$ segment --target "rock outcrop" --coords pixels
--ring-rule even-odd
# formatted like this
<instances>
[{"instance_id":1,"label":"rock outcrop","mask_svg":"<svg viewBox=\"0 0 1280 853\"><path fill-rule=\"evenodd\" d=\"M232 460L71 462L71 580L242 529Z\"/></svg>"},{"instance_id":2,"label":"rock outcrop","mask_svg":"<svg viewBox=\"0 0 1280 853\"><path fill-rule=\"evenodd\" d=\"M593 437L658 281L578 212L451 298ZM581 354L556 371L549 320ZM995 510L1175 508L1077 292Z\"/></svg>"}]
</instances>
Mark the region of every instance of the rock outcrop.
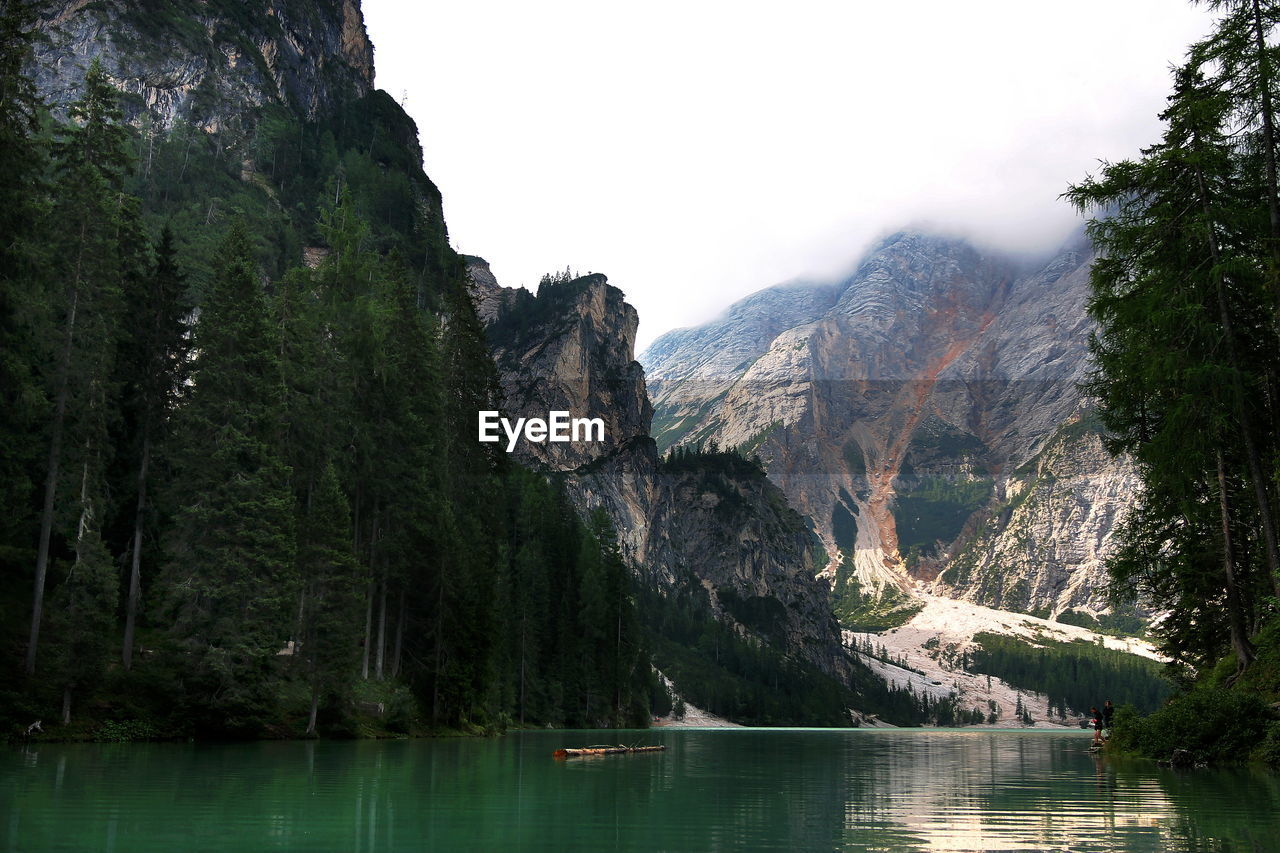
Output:
<instances>
[{"instance_id":1,"label":"rock outcrop","mask_svg":"<svg viewBox=\"0 0 1280 853\"><path fill-rule=\"evenodd\" d=\"M1048 616L1068 610L1095 616L1107 610L1105 558L1111 552L1114 530L1140 484L1134 466L1112 458L1103 446L1100 428L1095 419L1087 417L1064 424L1046 443L1038 455L1001 480L994 507L988 508L974 534L951 556L937 586L954 596L998 608Z\"/></svg>"},{"instance_id":2,"label":"rock outcrop","mask_svg":"<svg viewBox=\"0 0 1280 853\"><path fill-rule=\"evenodd\" d=\"M47 6L42 28L50 39L37 49L33 78L56 113L78 97L86 70L98 58L115 86L126 92L126 118L138 123L145 114L159 128L169 128L178 120L189 121L212 134L243 134L251 125L255 108L272 103L288 106L296 115L313 118L331 110L337 103L366 95L373 87L373 47L368 40L358 0L331 0L319 4L294 0L251 0L241 3L188 2L164 4L59 0Z\"/></svg>"},{"instance_id":3,"label":"rock outcrop","mask_svg":"<svg viewBox=\"0 0 1280 853\"><path fill-rule=\"evenodd\" d=\"M981 250L961 240L902 232L885 240L842 283L779 286L747 297L707 326L664 334L642 355L653 396L658 447L715 442L756 453L794 506L810 519L826 550L826 576L840 584L835 595L901 600L920 587L1008 609L1056 614L1071 607L1098 613L1106 609L1104 560L1121 503L1137 484L1130 468L1107 458L1096 432L1066 426L1089 418L1090 404L1078 387L1088 370L1086 297L1091 247L1081 235L1047 261L1031 262ZM859 610L845 601L844 614Z\"/></svg>"},{"instance_id":4,"label":"rock outcrop","mask_svg":"<svg viewBox=\"0 0 1280 853\"><path fill-rule=\"evenodd\" d=\"M744 633L779 646L835 675L843 674L849 665L823 583L814 578L823 558L818 544L778 489L756 467L743 463L672 465L660 459L650 433L652 414L642 369L632 356L638 317L621 292L599 274L543 285L536 296L526 291L500 288L482 259L468 258L475 302L499 370L507 417L546 417L551 410L567 410L575 417L599 417L606 422L605 441L596 443L519 443L515 451L521 462L564 475L574 501L584 512L602 506L613 520L628 559L651 587L668 590L690 586L702 587L715 615Z\"/></svg>"}]
</instances>

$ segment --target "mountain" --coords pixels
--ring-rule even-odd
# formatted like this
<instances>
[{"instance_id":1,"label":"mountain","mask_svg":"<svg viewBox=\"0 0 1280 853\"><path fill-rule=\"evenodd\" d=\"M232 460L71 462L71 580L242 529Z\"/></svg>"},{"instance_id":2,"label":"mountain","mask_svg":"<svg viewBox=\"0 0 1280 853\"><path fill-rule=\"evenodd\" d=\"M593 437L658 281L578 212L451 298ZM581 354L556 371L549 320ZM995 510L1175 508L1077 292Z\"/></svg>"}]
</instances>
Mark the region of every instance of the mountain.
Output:
<instances>
[{"instance_id":1,"label":"mountain","mask_svg":"<svg viewBox=\"0 0 1280 853\"><path fill-rule=\"evenodd\" d=\"M0 727L43 717L93 733L104 720L136 717L164 738L497 730L509 725L642 725L671 701L652 668L629 578L608 523L573 511L563 486L476 440L475 414L492 407L497 373L468 296L465 265L449 246L440 193L424 172L416 127L393 98L373 88L372 54L357 1L96 0L45 4L30 36L28 4L6 5L6 25L19 20L22 39L4 41L3 96L38 119L7 124L6 161L5 198L23 198L20 239L8 240L0 270L7 370L29 381L30 415L5 421L6 463L30 485L4 494L16 517L0 541L6 647L26 650L1 661ZM8 310L20 291L24 314Z\"/></svg>"},{"instance_id":2,"label":"mountain","mask_svg":"<svg viewBox=\"0 0 1280 853\"><path fill-rule=\"evenodd\" d=\"M655 438L660 449L714 442L754 454L822 541L838 611L849 626L875 627L895 620L888 613L922 590L1025 613L1092 620L1108 614L1103 565L1116 522L1138 482L1131 466L1107 456L1090 402L1079 388L1089 369L1086 302L1092 249L1081 234L1049 258L1037 262L980 249L960 239L903 231L880 242L847 278L835 284L793 283L764 290L736 303L714 322L660 336L642 356L655 409Z\"/></svg>"},{"instance_id":3,"label":"mountain","mask_svg":"<svg viewBox=\"0 0 1280 853\"><path fill-rule=\"evenodd\" d=\"M848 664L823 585L813 577L821 556L801 517L788 507L780 491L750 465L666 465L660 460L650 432L652 416L643 370L633 356L638 314L602 274L544 282L536 296L525 290L500 288L484 260L470 256L468 263L476 302L500 376L507 417L545 417L550 410L570 411L574 417L600 417L605 423L604 442L518 443L514 455L526 464L565 476L576 503L585 511L604 507L619 531L628 558L650 585L662 590L693 589L706 598L711 613L745 633L772 641L831 674L847 674Z\"/></svg>"},{"instance_id":4,"label":"mountain","mask_svg":"<svg viewBox=\"0 0 1280 853\"><path fill-rule=\"evenodd\" d=\"M149 121L170 129L177 120L192 122L207 132L226 135L229 145L252 130L255 108L280 103L307 120L327 115L341 104L373 92L373 48L367 36L359 0L236 2L115 2L100 0L60 0L46 5L42 28L50 38L37 48L34 81L55 112L77 97L91 61L98 59L124 96L125 115L132 122Z\"/></svg>"},{"instance_id":5,"label":"mountain","mask_svg":"<svg viewBox=\"0 0 1280 853\"><path fill-rule=\"evenodd\" d=\"M1024 279L1051 291L1055 278L938 238L901 234L860 270L858 283L795 283L745 299L709 337L700 329L663 338L671 352L656 378L657 418L634 347L638 316L603 275L548 277L536 294L502 287L480 258L460 258L449 248L440 193L425 174L415 126L394 100L373 88L372 54L355 1L100 0L49 4L30 73L58 121L89 84L124 92L118 183L126 225L102 236L103 259L126 237L145 256L151 234L168 225L190 304L202 309L234 273L256 316L282 337L262 358L279 359L279 422L257 438L274 453L280 519L308 520L323 490L329 552L342 554L343 580L318 563L315 537L230 506L226 543L253 542L264 525L278 541L278 582L262 583L267 610L232 632L256 637L242 673L204 666L181 699L208 712L196 729L257 733L268 716L347 726L370 681L398 680L400 725L490 726L505 719L583 725L645 720L669 698L660 685L672 683L697 706L744 722L848 724L852 707L901 722L957 720L958 703L948 694L887 686L841 632L822 571L837 575L844 621L925 580L983 600L1006 594L1000 563L1016 557L1016 530L1051 538L1076 523L1061 483L1092 484L1086 406L1029 366L1038 397L973 423L918 378L943 386L983 338L1014 363L1023 340L1001 343L1002 323ZM146 667L186 669L181 643L216 661L223 639L169 619L160 607L225 574L235 581L196 595L214 611L249 612L216 596L260 583L239 556L208 565L186 559L205 526L183 521L202 506L164 464L152 491L158 512L147 514L134 491L149 467L129 436L135 414L122 399L101 397L119 431L78 435L73 446L106 448L80 472L113 498L100 532L59 522L50 544L55 564L75 559L86 531L101 538L102 567L138 555L142 627L169 643ZM475 412L500 405L507 417L539 417L562 410L603 423L600 442L517 442L514 453L475 440ZM969 556L946 563L907 528L956 524L954 506L1011 503L994 525L933 542ZM103 582L91 678L76 676L77 706L106 670L116 608ZM102 358L71 356L102 369L134 344L123 311L102 312ZM156 423L178 423L202 392L203 353ZM199 433L162 436L193 471L214 453ZM316 631L320 617L336 625L333 659L321 662L296 631ZM91 489L57 493L58 518L93 517ZM72 318L49 267L48 321L55 330ZM968 390L993 405L1017 397L984 378ZM40 239L69 245L83 237L51 217ZM310 661L310 709L295 707L300 659ZM106 271L101 284L137 290L132 271ZM661 455L662 446L718 438L720 446ZM844 473L834 496L811 486L833 469ZM914 500L921 518L894 517L894 500ZM189 311L200 341L216 312ZM113 383L128 389L140 381L124 363ZM50 600L82 593L55 578ZM66 673L38 685L46 704ZM30 460L42 459L42 437L32 432ZM360 684L342 681L362 656ZM729 445L762 454L767 470ZM321 679L344 685L323 698ZM246 481L231 461L226 482Z\"/></svg>"}]
</instances>

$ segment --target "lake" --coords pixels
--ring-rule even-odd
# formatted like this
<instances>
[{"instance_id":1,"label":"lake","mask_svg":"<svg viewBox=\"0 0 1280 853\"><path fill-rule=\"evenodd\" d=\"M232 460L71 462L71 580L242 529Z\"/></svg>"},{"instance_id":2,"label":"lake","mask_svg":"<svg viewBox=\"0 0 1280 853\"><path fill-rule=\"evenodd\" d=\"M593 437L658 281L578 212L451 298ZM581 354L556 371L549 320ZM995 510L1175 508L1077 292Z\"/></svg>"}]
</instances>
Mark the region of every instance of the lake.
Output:
<instances>
[{"instance_id":1,"label":"lake","mask_svg":"<svg viewBox=\"0 0 1280 853\"><path fill-rule=\"evenodd\" d=\"M621 732L536 731L497 738L199 744L41 744L0 749L0 842L7 851L357 851L776 850L929 851L1247 851L1280 849L1280 776L1254 769L1176 771L1088 754L1089 732L941 730L658 729ZM614 742L667 745L666 752L556 760L555 748Z\"/></svg>"}]
</instances>

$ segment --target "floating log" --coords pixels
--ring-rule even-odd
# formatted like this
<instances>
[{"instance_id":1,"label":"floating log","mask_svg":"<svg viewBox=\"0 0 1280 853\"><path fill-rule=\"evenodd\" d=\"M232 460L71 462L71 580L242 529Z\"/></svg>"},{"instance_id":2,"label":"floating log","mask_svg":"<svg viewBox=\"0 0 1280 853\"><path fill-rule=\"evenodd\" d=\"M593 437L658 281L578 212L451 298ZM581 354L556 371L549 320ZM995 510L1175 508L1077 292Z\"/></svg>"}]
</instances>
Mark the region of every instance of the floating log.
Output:
<instances>
[{"instance_id":1,"label":"floating log","mask_svg":"<svg viewBox=\"0 0 1280 853\"><path fill-rule=\"evenodd\" d=\"M662 751L666 749L666 745L646 746L625 746L621 745L615 746L593 746L581 748L562 748L554 751L554 757L560 759L575 757Z\"/></svg>"}]
</instances>

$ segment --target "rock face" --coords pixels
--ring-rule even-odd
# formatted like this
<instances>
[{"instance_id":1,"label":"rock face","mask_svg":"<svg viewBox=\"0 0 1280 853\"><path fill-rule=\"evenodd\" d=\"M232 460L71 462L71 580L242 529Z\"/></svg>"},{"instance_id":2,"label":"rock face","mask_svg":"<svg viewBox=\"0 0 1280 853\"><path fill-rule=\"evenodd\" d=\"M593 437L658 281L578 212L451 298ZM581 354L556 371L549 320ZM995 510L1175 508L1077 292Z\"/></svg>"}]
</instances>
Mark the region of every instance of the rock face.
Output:
<instances>
[{"instance_id":1,"label":"rock face","mask_svg":"<svg viewBox=\"0 0 1280 853\"><path fill-rule=\"evenodd\" d=\"M243 2L183 2L164 4L59 0L48 5L42 27L50 41L38 48L34 76L39 88L56 111L77 97L85 74L93 60L98 58L115 85L126 93L126 118L136 122L145 114L160 128L168 128L178 119L188 120L212 134L244 132L256 106L281 103L301 116L313 118L332 108L337 102L366 95L373 87L373 49L367 37L358 0L247 0Z\"/></svg>"},{"instance_id":2,"label":"rock face","mask_svg":"<svg viewBox=\"0 0 1280 853\"><path fill-rule=\"evenodd\" d=\"M1079 386L1088 370L1086 297L1091 246L1080 236L1047 261L1033 263L982 251L960 240L900 232L871 252L849 278L835 285L793 284L762 291L734 305L716 322L662 336L642 355L655 407L655 435L660 448L712 441L756 453L793 505L810 519L826 550L828 578L839 581L836 597L898 598L928 584L938 592L1010 609L1054 614L1069 608L1100 612L1106 608L1102 564L1119 508L1137 483L1128 466L1108 459L1095 429L1069 427L1073 423L1094 424ZM846 599L845 614L859 609Z\"/></svg>"},{"instance_id":3,"label":"rock face","mask_svg":"<svg viewBox=\"0 0 1280 853\"><path fill-rule=\"evenodd\" d=\"M617 288L609 286L605 276L597 274L541 287L536 298L524 290L489 290L489 297L472 300L477 304L500 375L507 411L530 417L546 417L550 411L569 411L573 417L601 418L605 424L603 441L544 443L520 442L521 457L555 471L573 470L615 454L638 438L647 437L653 412L645 390L643 370L632 354L639 316ZM478 289L495 281L483 260L471 258L468 265Z\"/></svg>"},{"instance_id":4,"label":"rock face","mask_svg":"<svg viewBox=\"0 0 1280 853\"><path fill-rule=\"evenodd\" d=\"M998 608L1046 615L1067 610L1097 614L1105 609L1105 557L1110 553L1113 531L1140 484L1134 467L1111 457L1103 446L1099 425L1090 417L1065 424L1046 442L1040 454L1000 481L995 508L987 511L975 533L957 551L940 577L940 587L959 597Z\"/></svg>"},{"instance_id":5,"label":"rock face","mask_svg":"<svg viewBox=\"0 0 1280 853\"><path fill-rule=\"evenodd\" d=\"M663 590L692 585L704 589L715 615L743 632L774 643L835 674L843 674L849 665L824 585L813 576L823 561L819 545L779 491L758 469L746 464L673 466L660 460L650 432L652 415L642 368L632 355L638 315L602 274L544 285L537 294L499 287L482 258L468 258L474 298L499 370L507 417L546 417L551 410L567 410L575 417L598 417L606 421L605 441L596 443L518 443L515 452L522 462L565 475L574 502L584 511L602 506L614 521L627 557L649 584Z\"/></svg>"}]
</instances>

